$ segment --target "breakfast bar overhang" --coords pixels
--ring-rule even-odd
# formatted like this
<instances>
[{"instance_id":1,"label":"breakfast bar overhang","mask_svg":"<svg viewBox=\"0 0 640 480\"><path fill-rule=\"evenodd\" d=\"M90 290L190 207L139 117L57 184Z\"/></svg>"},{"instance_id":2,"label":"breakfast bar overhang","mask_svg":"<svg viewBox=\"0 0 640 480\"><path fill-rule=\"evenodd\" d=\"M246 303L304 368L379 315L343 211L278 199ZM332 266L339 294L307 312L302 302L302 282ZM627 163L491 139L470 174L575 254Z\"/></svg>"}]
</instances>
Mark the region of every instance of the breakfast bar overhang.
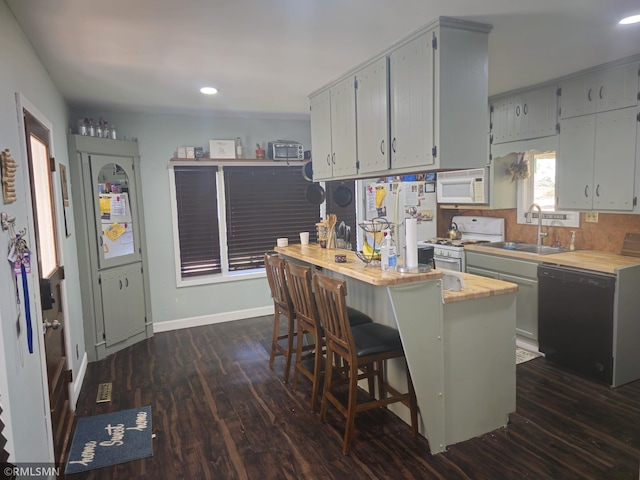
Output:
<instances>
[{"instance_id":1,"label":"breakfast bar overhang","mask_svg":"<svg viewBox=\"0 0 640 480\"><path fill-rule=\"evenodd\" d=\"M516 392L515 333L517 284L461 273L465 286L457 291L443 289L443 278L447 271L436 269L420 273L400 273L396 271L383 271L377 266L364 264L353 252L321 248L317 245L291 245L276 248L277 253L289 260L313 265L347 281L348 304L370 315L374 320L397 327L400 333L408 365L414 385L420 414L420 431L429 441L431 454L443 452L448 446L507 426L509 414L515 412ZM408 414L405 407L389 408L407 422ZM335 263L335 253L346 254L346 263ZM396 381L394 368L387 368L390 382Z\"/></svg>"}]
</instances>

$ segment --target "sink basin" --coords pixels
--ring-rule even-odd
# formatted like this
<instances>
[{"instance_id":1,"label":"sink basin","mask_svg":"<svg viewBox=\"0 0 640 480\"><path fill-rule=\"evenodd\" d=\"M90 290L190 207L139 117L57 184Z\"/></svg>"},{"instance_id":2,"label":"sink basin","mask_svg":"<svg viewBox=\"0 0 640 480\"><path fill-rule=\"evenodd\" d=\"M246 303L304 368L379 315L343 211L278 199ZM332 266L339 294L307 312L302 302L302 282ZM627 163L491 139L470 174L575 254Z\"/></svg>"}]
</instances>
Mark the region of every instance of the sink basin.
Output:
<instances>
[{"instance_id":1,"label":"sink basin","mask_svg":"<svg viewBox=\"0 0 640 480\"><path fill-rule=\"evenodd\" d=\"M543 255L566 252L569 249L562 247L556 247L524 243L516 242L493 242L491 243L486 243L481 245L483 246L516 251L532 253Z\"/></svg>"}]
</instances>

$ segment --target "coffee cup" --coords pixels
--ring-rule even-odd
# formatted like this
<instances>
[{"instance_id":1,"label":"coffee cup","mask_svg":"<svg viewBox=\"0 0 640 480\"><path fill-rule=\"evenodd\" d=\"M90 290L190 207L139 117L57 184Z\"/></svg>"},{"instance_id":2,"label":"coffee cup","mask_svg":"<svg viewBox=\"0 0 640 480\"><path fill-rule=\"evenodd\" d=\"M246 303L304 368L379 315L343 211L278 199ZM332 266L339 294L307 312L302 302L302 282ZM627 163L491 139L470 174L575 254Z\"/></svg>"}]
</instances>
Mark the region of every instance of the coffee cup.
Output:
<instances>
[{"instance_id":1,"label":"coffee cup","mask_svg":"<svg viewBox=\"0 0 640 480\"><path fill-rule=\"evenodd\" d=\"M301 245L308 245L309 243L309 232L300 232L300 239Z\"/></svg>"}]
</instances>

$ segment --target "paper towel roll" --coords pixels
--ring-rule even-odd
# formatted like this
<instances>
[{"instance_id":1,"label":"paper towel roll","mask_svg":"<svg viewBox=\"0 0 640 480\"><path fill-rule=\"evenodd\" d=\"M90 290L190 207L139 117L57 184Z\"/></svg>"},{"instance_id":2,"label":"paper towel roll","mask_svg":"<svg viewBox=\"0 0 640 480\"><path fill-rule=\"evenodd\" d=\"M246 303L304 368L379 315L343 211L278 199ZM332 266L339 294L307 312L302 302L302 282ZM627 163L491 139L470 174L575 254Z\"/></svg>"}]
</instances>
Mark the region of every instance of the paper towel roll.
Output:
<instances>
[{"instance_id":1,"label":"paper towel roll","mask_svg":"<svg viewBox=\"0 0 640 480\"><path fill-rule=\"evenodd\" d=\"M418 266L417 230L417 220L414 218L405 219L405 237L406 251L405 266L408 268L414 268Z\"/></svg>"}]
</instances>

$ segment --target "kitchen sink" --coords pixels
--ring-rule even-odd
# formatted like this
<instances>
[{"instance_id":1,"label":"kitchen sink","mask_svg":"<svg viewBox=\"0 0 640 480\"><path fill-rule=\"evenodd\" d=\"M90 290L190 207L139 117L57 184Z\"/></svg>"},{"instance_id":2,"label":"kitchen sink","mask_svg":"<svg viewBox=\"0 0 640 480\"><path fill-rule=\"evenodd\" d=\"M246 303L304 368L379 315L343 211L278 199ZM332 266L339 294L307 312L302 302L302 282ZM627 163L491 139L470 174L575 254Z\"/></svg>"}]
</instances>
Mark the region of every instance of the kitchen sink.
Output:
<instances>
[{"instance_id":1,"label":"kitchen sink","mask_svg":"<svg viewBox=\"0 0 640 480\"><path fill-rule=\"evenodd\" d=\"M569 249L562 247L557 247L532 244L516 242L493 242L482 244L482 246L523 252L534 253L540 255L545 255L565 252Z\"/></svg>"}]
</instances>

